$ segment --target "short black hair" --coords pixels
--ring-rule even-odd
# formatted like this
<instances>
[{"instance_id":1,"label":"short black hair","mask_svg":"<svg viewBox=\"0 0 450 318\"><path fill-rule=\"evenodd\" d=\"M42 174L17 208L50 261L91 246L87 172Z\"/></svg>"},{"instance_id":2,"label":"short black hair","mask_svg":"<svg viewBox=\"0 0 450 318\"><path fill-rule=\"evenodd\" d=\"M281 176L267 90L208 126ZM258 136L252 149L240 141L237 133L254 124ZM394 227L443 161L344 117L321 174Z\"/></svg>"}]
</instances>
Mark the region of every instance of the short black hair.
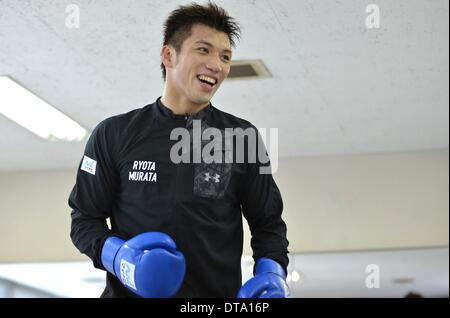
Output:
<instances>
[{"instance_id":1,"label":"short black hair","mask_svg":"<svg viewBox=\"0 0 450 318\"><path fill-rule=\"evenodd\" d=\"M201 24L210 27L227 34L230 41L231 47L236 45L235 39L239 40L241 29L239 25L224 9L209 1L207 5L202 5L195 3L191 3L190 5L180 6L169 15L164 24L164 39L163 46L170 44L179 53L184 42L192 33L192 26L196 24ZM161 62L161 67L164 81L166 78L166 70L164 64Z\"/></svg>"}]
</instances>

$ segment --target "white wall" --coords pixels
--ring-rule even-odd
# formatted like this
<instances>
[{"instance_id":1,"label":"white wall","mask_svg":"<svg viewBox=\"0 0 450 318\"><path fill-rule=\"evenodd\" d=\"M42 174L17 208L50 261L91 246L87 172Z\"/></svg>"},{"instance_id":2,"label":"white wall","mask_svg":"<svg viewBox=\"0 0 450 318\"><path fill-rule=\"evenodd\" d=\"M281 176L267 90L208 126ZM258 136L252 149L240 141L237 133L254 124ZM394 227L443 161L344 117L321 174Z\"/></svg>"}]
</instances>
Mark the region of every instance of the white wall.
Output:
<instances>
[{"instance_id":1,"label":"white wall","mask_svg":"<svg viewBox=\"0 0 450 318\"><path fill-rule=\"evenodd\" d=\"M448 246L449 228L449 187L448 150L438 151L332 157L302 158L281 160L275 178L283 195L285 206L284 217L288 225L288 235L291 252L332 251L441 246ZM75 170L62 171L18 172L0 173L0 262L20 261L55 261L85 259L70 242L70 211L67 200L75 179ZM250 254L247 231L245 253Z\"/></svg>"},{"instance_id":2,"label":"white wall","mask_svg":"<svg viewBox=\"0 0 450 318\"><path fill-rule=\"evenodd\" d=\"M0 174L0 261L19 261L72 260L80 259L80 255L74 248L70 239L70 209L67 203L68 197L75 181L75 171L44 171L42 172L9 172Z\"/></svg>"},{"instance_id":3,"label":"white wall","mask_svg":"<svg viewBox=\"0 0 450 318\"><path fill-rule=\"evenodd\" d=\"M284 198L288 228L288 237L292 244L291 251L327 251L364 249L378 249L435 246L448 246L449 232L449 171L448 150L441 151L312 158L285 160L281 162L276 178Z\"/></svg>"}]
</instances>

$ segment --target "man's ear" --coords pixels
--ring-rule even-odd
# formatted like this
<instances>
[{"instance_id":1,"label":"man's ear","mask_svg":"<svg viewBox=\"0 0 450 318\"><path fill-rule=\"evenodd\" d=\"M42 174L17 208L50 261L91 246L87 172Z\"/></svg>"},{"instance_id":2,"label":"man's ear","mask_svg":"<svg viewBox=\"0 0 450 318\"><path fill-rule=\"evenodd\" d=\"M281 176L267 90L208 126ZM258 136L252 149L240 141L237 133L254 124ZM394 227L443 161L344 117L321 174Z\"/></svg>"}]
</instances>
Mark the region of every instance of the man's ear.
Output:
<instances>
[{"instance_id":1,"label":"man's ear","mask_svg":"<svg viewBox=\"0 0 450 318\"><path fill-rule=\"evenodd\" d=\"M174 52L175 52L174 48L168 45L164 45L161 50L161 58L162 62L166 68L171 68L174 66L175 62L175 57Z\"/></svg>"}]
</instances>

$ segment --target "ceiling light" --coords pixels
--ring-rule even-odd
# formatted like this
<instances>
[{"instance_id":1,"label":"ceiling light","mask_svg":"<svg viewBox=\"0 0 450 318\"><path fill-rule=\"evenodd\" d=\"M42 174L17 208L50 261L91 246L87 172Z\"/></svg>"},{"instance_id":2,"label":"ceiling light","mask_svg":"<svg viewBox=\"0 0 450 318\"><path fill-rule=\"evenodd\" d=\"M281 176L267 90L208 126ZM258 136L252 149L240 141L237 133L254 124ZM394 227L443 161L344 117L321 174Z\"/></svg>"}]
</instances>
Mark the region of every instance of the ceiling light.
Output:
<instances>
[{"instance_id":1,"label":"ceiling light","mask_svg":"<svg viewBox=\"0 0 450 318\"><path fill-rule=\"evenodd\" d=\"M7 117L28 130L44 139L52 141L78 141L82 140L87 136L88 132L76 122L29 91L11 79L7 77L0 76L0 113Z\"/></svg>"},{"instance_id":2,"label":"ceiling light","mask_svg":"<svg viewBox=\"0 0 450 318\"><path fill-rule=\"evenodd\" d=\"M293 271L291 277L292 275L292 281L295 282L299 281L300 277L299 273L295 270Z\"/></svg>"}]
</instances>

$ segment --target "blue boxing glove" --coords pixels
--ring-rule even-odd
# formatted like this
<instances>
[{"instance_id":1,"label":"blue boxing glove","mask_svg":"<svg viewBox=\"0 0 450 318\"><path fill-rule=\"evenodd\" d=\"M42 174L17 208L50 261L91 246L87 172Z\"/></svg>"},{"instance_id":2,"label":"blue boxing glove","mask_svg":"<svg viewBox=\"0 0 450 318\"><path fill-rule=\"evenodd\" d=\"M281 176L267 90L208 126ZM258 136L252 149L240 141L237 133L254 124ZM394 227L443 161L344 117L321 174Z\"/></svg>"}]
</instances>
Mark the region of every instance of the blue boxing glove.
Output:
<instances>
[{"instance_id":1,"label":"blue boxing glove","mask_svg":"<svg viewBox=\"0 0 450 318\"><path fill-rule=\"evenodd\" d=\"M255 275L242 286L238 294L237 298L286 298L290 296L290 292L286 280L286 273L280 264L269 258L261 258L257 260L255 267Z\"/></svg>"},{"instance_id":2,"label":"blue boxing glove","mask_svg":"<svg viewBox=\"0 0 450 318\"><path fill-rule=\"evenodd\" d=\"M113 236L108 238L103 245L101 256L101 260L104 267L111 273L118 277L124 286L139 296L148 298L153 297L160 298L171 297L177 292L183 281L186 267L184 255L179 251L177 251L175 243L168 235L158 232L146 232L138 235L127 241L121 239Z\"/></svg>"}]
</instances>

